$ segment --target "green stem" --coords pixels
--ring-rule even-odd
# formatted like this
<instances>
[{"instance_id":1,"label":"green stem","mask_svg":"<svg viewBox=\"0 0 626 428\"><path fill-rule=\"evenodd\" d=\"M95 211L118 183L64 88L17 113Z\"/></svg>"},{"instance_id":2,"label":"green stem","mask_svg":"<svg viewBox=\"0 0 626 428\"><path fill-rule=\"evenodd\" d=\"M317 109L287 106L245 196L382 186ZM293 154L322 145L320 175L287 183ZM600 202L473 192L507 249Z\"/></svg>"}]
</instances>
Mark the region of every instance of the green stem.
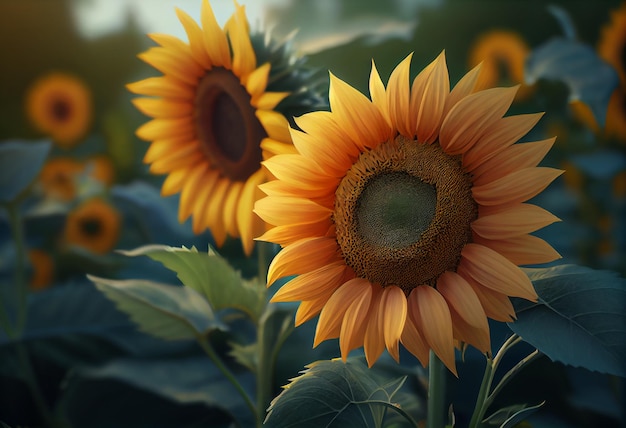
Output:
<instances>
[{"instance_id":1,"label":"green stem","mask_svg":"<svg viewBox=\"0 0 626 428\"><path fill-rule=\"evenodd\" d=\"M257 242L256 246L257 246L258 273L259 279L264 283L266 283L269 264L271 260L270 259L270 248L271 244L266 242Z\"/></svg>"},{"instance_id":2,"label":"green stem","mask_svg":"<svg viewBox=\"0 0 626 428\"><path fill-rule=\"evenodd\" d=\"M530 354L519 362L511 369L504 375L500 381L486 399L485 402L486 408L492 403L494 399L497 395L512 378L525 366L537 358L541 355L537 349Z\"/></svg>"},{"instance_id":3,"label":"green stem","mask_svg":"<svg viewBox=\"0 0 626 428\"><path fill-rule=\"evenodd\" d=\"M205 352L220 371L235 388L244 400L247 406L253 415L254 419L258 421L257 409L245 390L228 368L224 364L221 359L211 345L207 337L203 336L198 337L198 342Z\"/></svg>"},{"instance_id":4,"label":"green stem","mask_svg":"<svg viewBox=\"0 0 626 428\"><path fill-rule=\"evenodd\" d=\"M52 428L59 428L64 426L52 415L49 409L38 383L27 351L24 347L23 344L18 342L16 346L19 361L29 390L33 399L35 405L43 421L45 426Z\"/></svg>"},{"instance_id":5,"label":"green stem","mask_svg":"<svg viewBox=\"0 0 626 428\"><path fill-rule=\"evenodd\" d=\"M25 277L25 258L24 237L22 219L19 210L19 199L7 205L11 230L16 252L15 275L15 285L17 305L17 317L15 334L18 338L22 333L25 326L27 315L27 302L28 290Z\"/></svg>"},{"instance_id":6,"label":"green stem","mask_svg":"<svg viewBox=\"0 0 626 428\"><path fill-rule=\"evenodd\" d=\"M429 370L428 403L427 408L427 428L441 428L446 425L445 418L447 414L445 397L446 393L446 367L431 349L430 353Z\"/></svg>"}]
</instances>

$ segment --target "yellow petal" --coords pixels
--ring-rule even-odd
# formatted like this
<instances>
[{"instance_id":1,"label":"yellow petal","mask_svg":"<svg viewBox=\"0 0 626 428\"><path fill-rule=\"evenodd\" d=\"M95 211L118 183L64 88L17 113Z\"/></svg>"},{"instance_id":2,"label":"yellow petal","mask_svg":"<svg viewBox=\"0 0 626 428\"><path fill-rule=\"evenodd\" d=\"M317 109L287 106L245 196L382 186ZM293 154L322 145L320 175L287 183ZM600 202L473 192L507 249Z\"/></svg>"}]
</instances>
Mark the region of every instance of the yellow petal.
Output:
<instances>
[{"instance_id":1,"label":"yellow petal","mask_svg":"<svg viewBox=\"0 0 626 428\"><path fill-rule=\"evenodd\" d=\"M181 169L173 170L166 178L162 184L161 193L162 196L169 196L179 192L182 188L186 179L189 171L185 168Z\"/></svg>"},{"instance_id":2,"label":"yellow petal","mask_svg":"<svg viewBox=\"0 0 626 428\"><path fill-rule=\"evenodd\" d=\"M300 325L318 315L328 300L325 298L321 299L301 302L296 312L295 319L294 323L296 327Z\"/></svg>"},{"instance_id":3,"label":"yellow petal","mask_svg":"<svg viewBox=\"0 0 626 428\"><path fill-rule=\"evenodd\" d=\"M267 284L268 286L278 279L290 275L302 274L324 266L330 262L339 258L338 251L338 244L333 238L321 237L303 239L285 247L276 255L270 264L268 270Z\"/></svg>"},{"instance_id":4,"label":"yellow petal","mask_svg":"<svg viewBox=\"0 0 626 428\"><path fill-rule=\"evenodd\" d=\"M183 41L173 35L167 34L152 33L147 36L161 46L170 49L183 51L189 54L191 53L189 46Z\"/></svg>"},{"instance_id":5,"label":"yellow petal","mask_svg":"<svg viewBox=\"0 0 626 428\"><path fill-rule=\"evenodd\" d=\"M254 239L262 233L264 229L264 223L253 211L255 202L261 197L258 186L266 180L266 175L263 169L259 169L247 179L241 192L237 214L237 223L242 244L246 257L251 255L254 245Z\"/></svg>"},{"instance_id":6,"label":"yellow petal","mask_svg":"<svg viewBox=\"0 0 626 428\"><path fill-rule=\"evenodd\" d=\"M270 158L275 155L284 154L296 154L297 152L296 148L289 142L283 142L279 141L269 138L265 138L261 141L260 146L263 152L263 159L266 160Z\"/></svg>"},{"instance_id":7,"label":"yellow petal","mask_svg":"<svg viewBox=\"0 0 626 428\"><path fill-rule=\"evenodd\" d=\"M251 43L249 32L249 28L245 14L245 7L236 4L236 11L226 25L226 30L231 43L230 43L233 54L232 59L232 69L236 75L241 76L244 84L247 77L256 67L256 55Z\"/></svg>"},{"instance_id":8,"label":"yellow petal","mask_svg":"<svg viewBox=\"0 0 626 428\"><path fill-rule=\"evenodd\" d=\"M240 198L244 183L240 181L236 181L231 184L224 201L223 218L224 227L228 235L235 237L239 237L238 221L238 216L242 217L246 215L251 216L255 215L252 211L252 206L249 204L239 204Z\"/></svg>"},{"instance_id":9,"label":"yellow petal","mask_svg":"<svg viewBox=\"0 0 626 428\"><path fill-rule=\"evenodd\" d=\"M161 139L179 138L184 139L194 139L194 132L190 117L183 117L185 118L167 119L154 119L144 124L137 129L136 135L143 140L150 141Z\"/></svg>"},{"instance_id":10,"label":"yellow petal","mask_svg":"<svg viewBox=\"0 0 626 428\"><path fill-rule=\"evenodd\" d=\"M182 101L166 100L154 98L136 98L131 101L137 108L141 112L146 115L155 118L178 118L191 115L193 111L193 105L188 102Z\"/></svg>"},{"instance_id":11,"label":"yellow petal","mask_svg":"<svg viewBox=\"0 0 626 428\"><path fill-rule=\"evenodd\" d=\"M425 285L414 288L409 296L408 301L409 312L417 329L434 352L442 361L450 371L457 375L455 364L453 333L450 311L445 300L434 288Z\"/></svg>"},{"instance_id":12,"label":"yellow petal","mask_svg":"<svg viewBox=\"0 0 626 428\"><path fill-rule=\"evenodd\" d=\"M424 367L428 366L429 360L429 347L418 331L413 321L414 315L410 313L411 309L411 305L407 301L408 312L409 314L406 318L403 333L402 331L401 342L405 348L419 360Z\"/></svg>"},{"instance_id":13,"label":"yellow petal","mask_svg":"<svg viewBox=\"0 0 626 428\"><path fill-rule=\"evenodd\" d=\"M318 299L324 296L329 296L343 283L342 279L346 269L345 261L336 261L322 266L318 268L300 275L283 285L271 299L272 302L305 301Z\"/></svg>"},{"instance_id":14,"label":"yellow petal","mask_svg":"<svg viewBox=\"0 0 626 428\"><path fill-rule=\"evenodd\" d=\"M555 216L549 212L537 206L531 204L521 203L503 209L492 215L482 215L471 224L472 230L483 238L496 240L499 239L507 239L522 235L535 231L560 220Z\"/></svg>"},{"instance_id":15,"label":"yellow petal","mask_svg":"<svg viewBox=\"0 0 626 428\"><path fill-rule=\"evenodd\" d=\"M209 57L206 51L204 41L204 34L198 24L187 14L178 8L175 8L177 16L183 26L188 37L191 53L196 61L206 70L210 69L212 65Z\"/></svg>"},{"instance_id":16,"label":"yellow petal","mask_svg":"<svg viewBox=\"0 0 626 428\"><path fill-rule=\"evenodd\" d=\"M445 52L442 52L437 58L416 77L412 85L411 98L411 105L412 117L416 121L413 125L416 130L417 138L418 142L431 143L438 137L440 127L443 120L443 113L446 101L450 91L449 76L445 59Z\"/></svg>"},{"instance_id":17,"label":"yellow petal","mask_svg":"<svg viewBox=\"0 0 626 428\"><path fill-rule=\"evenodd\" d=\"M392 357L398 362L399 360L399 341L403 331L405 322L407 315L407 300L405 294L399 287L393 286L388 286L383 289L380 304L383 315L383 328L385 345Z\"/></svg>"},{"instance_id":18,"label":"yellow petal","mask_svg":"<svg viewBox=\"0 0 626 428\"><path fill-rule=\"evenodd\" d=\"M202 67L188 54L185 51L159 47L149 49L145 52L139 54L138 57L148 64L167 75L174 77L184 83L191 85L196 85L200 76L204 74Z\"/></svg>"},{"instance_id":19,"label":"yellow petal","mask_svg":"<svg viewBox=\"0 0 626 428\"><path fill-rule=\"evenodd\" d=\"M275 156L261 163L277 178L287 183L306 190L317 191L323 194L330 192L334 193L339 183L339 179L325 174L323 169L305 157L298 154L284 154L286 155Z\"/></svg>"},{"instance_id":20,"label":"yellow petal","mask_svg":"<svg viewBox=\"0 0 626 428\"><path fill-rule=\"evenodd\" d=\"M187 169L188 173L182 190L179 202L178 220L181 224L191 215L197 200L196 198L199 188L202 184L202 182L209 167L207 163L200 163L192 169Z\"/></svg>"},{"instance_id":21,"label":"yellow petal","mask_svg":"<svg viewBox=\"0 0 626 428\"><path fill-rule=\"evenodd\" d=\"M324 151L323 161L317 161L321 166L325 166L327 158L334 156L339 156L340 158L355 159L366 147L359 141L353 142L348 133L335 120L333 113L325 111L315 111L296 118L294 119L298 127L302 129L306 134L311 136L310 148L305 151L300 151L301 154L316 159L314 155L318 151ZM342 167L344 171L353 163L351 159L348 164ZM296 133L300 136L303 133Z\"/></svg>"},{"instance_id":22,"label":"yellow petal","mask_svg":"<svg viewBox=\"0 0 626 428\"><path fill-rule=\"evenodd\" d=\"M219 171L211 170L205 177L196 197L197 197L196 209L192 218L192 229L195 234L199 234L207 228L204 221L204 213L206 212L211 201L211 196L218 181L220 176Z\"/></svg>"},{"instance_id":23,"label":"yellow petal","mask_svg":"<svg viewBox=\"0 0 626 428\"><path fill-rule=\"evenodd\" d=\"M175 138L173 139L164 139L154 140L146 151L143 159L144 163L149 163L172 156L176 157L184 155L188 155L193 152L198 150L196 142L179 138Z\"/></svg>"},{"instance_id":24,"label":"yellow petal","mask_svg":"<svg viewBox=\"0 0 626 428\"><path fill-rule=\"evenodd\" d=\"M474 327L488 331L487 319L479 299L478 298L472 288L463 277L454 272L448 271L440 275L437 281L437 291L445 298L449 305L465 322Z\"/></svg>"},{"instance_id":25,"label":"yellow petal","mask_svg":"<svg viewBox=\"0 0 626 428\"><path fill-rule=\"evenodd\" d=\"M472 194L474 198L479 204L488 206L495 205L514 204L523 202L535 196L545 189L549 184L565 171L544 167L532 167L522 169L511 173L494 181L478 186L472 186Z\"/></svg>"},{"instance_id":26,"label":"yellow petal","mask_svg":"<svg viewBox=\"0 0 626 428\"><path fill-rule=\"evenodd\" d=\"M207 0L203 0L201 12L201 20L204 36L204 42L207 53L210 58L211 62L214 66L222 66L228 69L231 69L231 60L229 44L225 32L219 27L210 4Z\"/></svg>"},{"instance_id":27,"label":"yellow petal","mask_svg":"<svg viewBox=\"0 0 626 428\"><path fill-rule=\"evenodd\" d=\"M152 77L133 83L127 84L126 87L130 92L149 96L164 97L169 99L173 99L192 102L195 96L194 86L186 84L169 76L161 76L159 77Z\"/></svg>"},{"instance_id":28,"label":"yellow petal","mask_svg":"<svg viewBox=\"0 0 626 428\"><path fill-rule=\"evenodd\" d=\"M282 246L286 246L304 238L320 236L326 236L329 231L331 224L327 218L321 221L313 223L307 223L291 224L283 226L277 226L267 231L261 236L255 239L258 240L276 243Z\"/></svg>"},{"instance_id":29,"label":"yellow petal","mask_svg":"<svg viewBox=\"0 0 626 428\"><path fill-rule=\"evenodd\" d=\"M461 78L451 91L445 102L444 110L442 116L445 118L453 107L462 99L473 93L477 90L476 85L481 69L481 64L479 64Z\"/></svg>"},{"instance_id":30,"label":"yellow petal","mask_svg":"<svg viewBox=\"0 0 626 428\"><path fill-rule=\"evenodd\" d=\"M331 73L330 78L329 98L331 110L334 115L336 122L348 133L355 144L361 144L366 147L372 148L387 140L391 134L391 130L377 107L373 104L361 93Z\"/></svg>"},{"instance_id":31,"label":"yellow petal","mask_svg":"<svg viewBox=\"0 0 626 428\"><path fill-rule=\"evenodd\" d=\"M547 263L561 258L561 255L549 244L542 239L531 235L523 235L504 239L494 239L496 240L486 239L476 235L473 239L475 242L490 248L501 254L513 263L517 265L527 265Z\"/></svg>"},{"instance_id":32,"label":"yellow petal","mask_svg":"<svg viewBox=\"0 0 626 428\"><path fill-rule=\"evenodd\" d=\"M409 77L410 63L413 55L411 52L393 71L389 79L387 87L387 101L392 127L395 127L400 133L408 138L412 139L414 135L415 125L409 113L410 98L409 81Z\"/></svg>"},{"instance_id":33,"label":"yellow petal","mask_svg":"<svg viewBox=\"0 0 626 428\"><path fill-rule=\"evenodd\" d=\"M372 289L372 302L368 317L364 340L364 352L369 368L378 360L385 348L385 338L383 324L383 316L385 308L381 303L380 298L382 295L382 290L379 286Z\"/></svg>"},{"instance_id":34,"label":"yellow petal","mask_svg":"<svg viewBox=\"0 0 626 428\"><path fill-rule=\"evenodd\" d=\"M338 142L335 134L328 127L327 130L314 135L308 134L294 129L290 129L291 136L294 146L302 156L315 162L320 170L326 175L340 178L344 176L346 171L352 164L352 160L349 153L346 153L345 148L342 143ZM298 125L304 121L296 119ZM323 132L329 132L328 138Z\"/></svg>"},{"instance_id":35,"label":"yellow petal","mask_svg":"<svg viewBox=\"0 0 626 428\"><path fill-rule=\"evenodd\" d=\"M476 186L488 183L504 176L512 172L525 168L536 167L545 156L553 145L556 137L540 141L515 144L505 149L488 160L480 164L472 171L473 177L473 184Z\"/></svg>"},{"instance_id":36,"label":"yellow petal","mask_svg":"<svg viewBox=\"0 0 626 428\"><path fill-rule=\"evenodd\" d=\"M266 197L256 202L254 211L265 221L273 225L284 225L302 223L313 223L325 220L329 221L332 210L321 206L312 201L306 199L293 197Z\"/></svg>"},{"instance_id":37,"label":"yellow petal","mask_svg":"<svg viewBox=\"0 0 626 428\"><path fill-rule=\"evenodd\" d=\"M222 218L223 202L229 188L231 181L225 178L221 177L218 181L210 198L210 203L208 204L204 213L202 224L211 231L217 247L221 247L224 243L226 238L226 232Z\"/></svg>"},{"instance_id":38,"label":"yellow petal","mask_svg":"<svg viewBox=\"0 0 626 428\"><path fill-rule=\"evenodd\" d=\"M270 63L265 63L259 67L254 70L250 73L246 82L246 89L252 98L251 103L256 106L258 97L265 92L271 67Z\"/></svg>"},{"instance_id":39,"label":"yellow petal","mask_svg":"<svg viewBox=\"0 0 626 428\"><path fill-rule=\"evenodd\" d=\"M256 110L255 114L257 118L263 126L268 136L272 139L282 142L290 142L291 140L289 129L289 124L286 118L282 114L272 110L267 111L265 110Z\"/></svg>"},{"instance_id":40,"label":"yellow petal","mask_svg":"<svg viewBox=\"0 0 626 428\"><path fill-rule=\"evenodd\" d=\"M468 243L461 252L461 260L459 265L463 265L467 274L480 284L491 289L509 296L524 298L533 301L537 301L537 295L529 278L523 271L503 256L488 247L473 243Z\"/></svg>"},{"instance_id":41,"label":"yellow petal","mask_svg":"<svg viewBox=\"0 0 626 428\"><path fill-rule=\"evenodd\" d=\"M179 169L189 169L200 163L206 163L206 158L203 153L199 151L193 145L188 148L189 149L178 151L167 157L161 158L156 160L151 163L149 169L150 173L158 175L159 174L167 174L171 171Z\"/></svg>"},{"instance_id":42,"label":"yellow petal","mask_svg":"<svg viewBox=\"0 0 626 428\"><path fill-rule=\"evenodd\" d=\"M344 316L350 304L363 293L367 293L370 286L366 280L359 278L354 278L339 287L331 296L322 310L316 327L316 331L314 341L314 347L323 341L329 339L339 337Z\"/></svg>"},{"instance_id":43,"label":"yellow petal","mask_svg":"<svg viewBox=\"0 0 626 428\"><path fill-rule=\"evenodd\" d=\"M265 110L270 110L275 109L278 104L291 94L288 92L264 92L257 98L251 101L258 109Z\"/></svg>"},{"instance_id":44,"label":"yellow petal","mask_svg":"<svg viewBox=\"0 0 626 428\"><path fill-rule=\"evenodd\" d=\"M365 330L367 325L366 321L368 316L372 293L372 285L368 282L364 280L360 280L357 286L358 290L356 298L350 303L344 315L340 332L340 343L341 357L345 362L350 351L363 345Z\"/></svg>"},{"instance_id":45,"label":"yellow petal","mask_svg":"<svg viewBox=\"0 0 626 428\"><path fill-rule=\"evenodd\" d=\"M371 74L370 72L369 86L370 96L373 103L378 109L387 122L389 126L391 126L391 122L388 103L384 85L376 68L374 61L372 59Z\"/></svg>"},{"instance_id":46,"label":"yellow petal","mask_svg":"<svg viewBox=\"0 0 626 428\"><path fill-rule=\"evenodd\" d=\"M536 113L505 117L495 122L485 131L483 136L464 154L463 163L464 167L469 171L473 171L479 165L501 152L515 143L532 129L541 118L544 113Z\"/></svg>"},{"instance_id":47,"label":"yellow petal","mask_svg":"<svg viewBox=\"0 0 626 428\"><path fill-rule=\"evenodd\" d=\"M458 102L450 111L443 121L439 136L439 142L446 153L453 154L463 153L473 146L491 125L500 119L505 114L512 102L519 86L509 88L493 88L469 95Z\"/></svg>"}]
</instances>

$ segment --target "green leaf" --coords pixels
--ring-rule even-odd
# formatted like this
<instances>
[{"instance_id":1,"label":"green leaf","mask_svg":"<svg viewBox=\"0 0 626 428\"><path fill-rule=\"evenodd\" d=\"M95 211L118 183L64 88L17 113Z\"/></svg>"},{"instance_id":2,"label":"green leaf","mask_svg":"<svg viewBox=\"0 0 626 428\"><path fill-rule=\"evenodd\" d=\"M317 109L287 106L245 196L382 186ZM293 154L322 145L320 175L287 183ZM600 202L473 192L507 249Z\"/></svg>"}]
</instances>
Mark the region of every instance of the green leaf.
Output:
<instances>
[{"instance_id":1,"label":"green leaf","mask_svg":"<svg viewBox=\"0 0 626 428\"><path fill-rule=\"evenodd\" d=\"M226 330L225 326L215 318L212 308L204 298L193 289L162 284L150 281L130 280L113 280L89 276L87 277L94 282L97 288L113 301L119 309L129 315L132 320L136 323L141 331L166 340L179 340L194 339L199 336L203 336L216 329Z\"/></svg>"},{"instance_id":2,"label":"green leaf","mask_svg":"<svg viewBox=\"0 0 626 428\"><path fill-rule=\"evenodd\" d=\"M148 245L129 251L119 251L125 256L147 256L162 263L165 267L175 272L185 286L192 288L204 296L215 310L234 308L240 310L249 315L252 320L257 321L264 310L266 298L266 288L257 281L247 281L242 278L239 272L235 271L226 260L211 250L207 253L199 253L195 247L188 249L184 247L178 248L161 245Z\"/></svg>"},{"instance_id":3,"label":"green leaf","mask_svg":"<svg viewBox=\"0 0 626 428\"><path fill-rule=\"evenodd\" d=\"M508 325L512 330L551 359L566 364L604 373L625 376L626 345L626 281L613 272L599 271L574 265L562 265L549 268L537 269L524 269L532 281L539 298L537 303L519 299L513 299L518 320Z\"/></svg>"},{"instance_id":4,"label":"green leaf","mask_svg":"<svg viewBox=\"0 0 626 428\"><path fill-rule=\"evenodd\" d=\"M525 66L525 78L527 83L531 84L540 79L563 81L567 86L570 92L569 96L571 101L579 100L585 102L591 109L598 123L603 126L605 122L608 103L611 95L619 83L618 75L614 68L600 58L591 46L573 40L560 37L556 37L536 48L527 58Z\"/></svg>"},{"instance_id":5,"label":"green leaf","mask_svg":"<svg viewBox=\"0 0 626 428\"><path fill-rule=\"evenodd\" d=\"M413 422L410 416L396 403L400 401L397 395L407 377L402 377L389 382L387 378L378 376L375 370L368 368L363 359L350 359L345 363L339 359L315 362L307 366L300 376L292 380L282 393L272 401L264 424L269 427L290 427L297 426L303 428L312 427L377 427L381 425L384 414L380 409L392 409L402 414L409 421Z\"/></svg>"},{"instance_id":6,"label":"green leaf","mask_svg":"<svg viewBox=\"0 0 626 428\"><path fill-rule=\"evenodd\" d=\"M45 141L31 142L27 141L8 141L0 144L0 203L7 203L12 201L24 191L38 175L47 157L51 147L51 141Z\"/></svg>"},{"instance_id":7,"label":"green leaf","mask_svg":"<svg viewBox=\"0 0 626 428\"><path fill-rule=\"evenodd\" d=\"M524 404L514 405L498 410L482 422L490 426L497 426L500 428L512 428L514 427L525 419L530 415L534 413L545 404L545 400L537 405L528 407Z\"/></svg>"},{"instance_id":8,"label":"green leaf","mask_svg":"<svg viewBox=\"0 0 626 428\"><path fill-rule=\"evenodd\" d=\"M230 354L237 362L245 367L253 373L257 373L258 359L258 341L250 344L242 345L234 342L230 343L231 349Z\"/></svg>"}]
</instances>

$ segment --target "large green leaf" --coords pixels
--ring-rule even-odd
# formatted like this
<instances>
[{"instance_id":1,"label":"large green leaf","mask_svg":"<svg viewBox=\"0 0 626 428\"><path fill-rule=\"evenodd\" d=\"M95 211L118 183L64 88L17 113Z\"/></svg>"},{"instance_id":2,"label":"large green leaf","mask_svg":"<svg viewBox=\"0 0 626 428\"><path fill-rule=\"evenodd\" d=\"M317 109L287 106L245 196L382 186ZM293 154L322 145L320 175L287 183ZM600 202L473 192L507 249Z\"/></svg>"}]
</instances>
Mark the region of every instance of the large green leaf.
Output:
<instances>
[{"instance_id":1,"label":"large green leaf","mask_svg":"<svg viewBox=\"0 0 626 428\"><path fill-rule=\"evenodd\" d=\"M37 176L47 157L51 147L51 141L45 141L31 142L29 141L8 141L0 144L0 203L7 203L13 200L28 187Z\"/></svg>"},{"instance_id":2,"label":"large green leaf","mask_svg":"<svg viewBox=\"0 0 626 428\"><path fill-rule=\"evenodd\" d=\"M532 281L539 297L537 304L521 299L513 299L518 319L509 325L512 330L553 360L599 372L622 376L626 376L626 281L615 273L606 271L600 271L574 265L562 265L549 268L525 270Z\"/></svg>"},{"instance_id":3,"label":"large green leaf","mask_svg":"<svg viewBox=\"0 0 626 428\"><path fill-rule=\"evenodd\" d=\"M115 302L117 307L128 315L138 326L140 330L157 337L168 340L179 340L192 339L203 336L216 329L227 329L224 325L216 318L210 305L200 294L191 288L166 285L150 281L132 280L113 280L88 276L95 284L98 289Z\"/></svg>"},{"instance_id":4,"label":"large green leaf","mask_svg":"<svg viewBox=\"0 0 626 428\"><path fill-rule=\"evenodd\" d=\"M257 281L247 281L242 278L239 272L233 269L226 260L211 250L207 253L199 253L195 247L188 249L184 247L178 248L161 245L148 245L129 251L119 251L125 256L147 256L162 263L165 267L177 273L178 277L185 286L192 288L204 296L215 310L234 308L247 313L254 321L258 320L264 309L266 298L266 288Z\"/></svg>"},{"instance_id":5,"label":"large green leaf","mask_svg":"<svg viewBox=\"0 0 626 428\"><path fill-rule=\"evenodd\" d=\"M397 395L407 377L402 377L391 381L387 378L377 375L376 371L368 368L363 359L359 358L344 362L338 359L312 363L303 371L302 375L292 380L282 393L272 401L264 424L269 427L290 427L297 426L301 428L314 427L381 427L386 409L391 409L408 417L401 405L397 404L400 400Z\"/></svg>"}]
</instances>

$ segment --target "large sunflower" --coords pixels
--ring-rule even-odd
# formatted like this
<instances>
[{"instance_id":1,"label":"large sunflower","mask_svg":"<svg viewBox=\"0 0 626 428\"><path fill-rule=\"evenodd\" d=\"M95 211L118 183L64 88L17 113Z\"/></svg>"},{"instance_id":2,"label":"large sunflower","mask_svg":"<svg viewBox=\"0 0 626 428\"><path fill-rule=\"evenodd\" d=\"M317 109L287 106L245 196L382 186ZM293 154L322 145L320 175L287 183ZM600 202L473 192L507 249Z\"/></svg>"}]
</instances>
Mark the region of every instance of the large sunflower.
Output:
<instances>
[{"instance_id":1,"label":"large sunflower","mask_svg":"<svg viewBox=\"0 0 626 428\"><path fill-rule=\"evenodd\" d=\"M92 108L91 93L83 81L72 75L64 73L55 72L46 75L34 82L28 90L26 97L26 108L27 114L33 125L41 132L50 136L58 146L65 148L70 148L77 144L86 133L91 123L92 117Z\"/></svg>"},{"instance_id":2,"label":"large sunflower","mask_svg":"<svg viewBox=\"0 0 626 428\"><path fill-rule=\"evenodd\" d=\"M151 36L159 45L140 55L141 59L164 73L161 77L150 78L128 85L131 92L151 96L133 100L138 109L154 119L138 129L137 136L152 142L144 158L153 173L167 175L162 187L162 195L180 194L179 221L184 221L191 215L194 233L210 229L218 246L222 245L227 235L240 238L246 254L251 254L255 237L264 231L264 224L252 211L254 202L260 197L257 186L267 180L266 172L261 166L261 161L275 154L295 152L290 140L288 120L274 109L289 93L267 91L272 62L258 65L243 6L236 5L236 10L223 29L218 26L209 2L204 0L201 13L201 27L182 11L176 10L189 38L189 45L172 36L158 35Z\"/></svg>"},{"instance_id":3,"label":"large sunflower","mask_svg":"<svg viewBox=\"0 0 626 428\"><path fill-rule=\"evenodd\" d=\"M490 349L488 318L510 322L515 316L509 295L535 301L537 297L530 281L518 265L548 262L560 257L545 241L528 234L558 220L552 214L525 201L542 191L562 171L536 166L554 143L554 139L514 144L540 120L541 113L504 117L518 87L474 91L480 68L473 69L450 91L447 67L443 53L409 84L410 56L393 70L386 89L374 65L369 80L371 100L331 74L329 95L331 112L313 112L295 119L301 130L290 130L297 154L278 155L263 163L277 179L260 186L268 196L256 202L255 211L266 221L275 226L258 239L276 243L284 247L269 266L268 285L283 276L298 275L276 292L273 301L302 301L296 315L297 326L319 314L314 344L339 336L342 359L353 349L363 345L368 363L373 365L385 348L398 360L399 341L426 366L430 348L455 372L454 339L471 344L485 353Z\"/></svg>"}]
</instances>

